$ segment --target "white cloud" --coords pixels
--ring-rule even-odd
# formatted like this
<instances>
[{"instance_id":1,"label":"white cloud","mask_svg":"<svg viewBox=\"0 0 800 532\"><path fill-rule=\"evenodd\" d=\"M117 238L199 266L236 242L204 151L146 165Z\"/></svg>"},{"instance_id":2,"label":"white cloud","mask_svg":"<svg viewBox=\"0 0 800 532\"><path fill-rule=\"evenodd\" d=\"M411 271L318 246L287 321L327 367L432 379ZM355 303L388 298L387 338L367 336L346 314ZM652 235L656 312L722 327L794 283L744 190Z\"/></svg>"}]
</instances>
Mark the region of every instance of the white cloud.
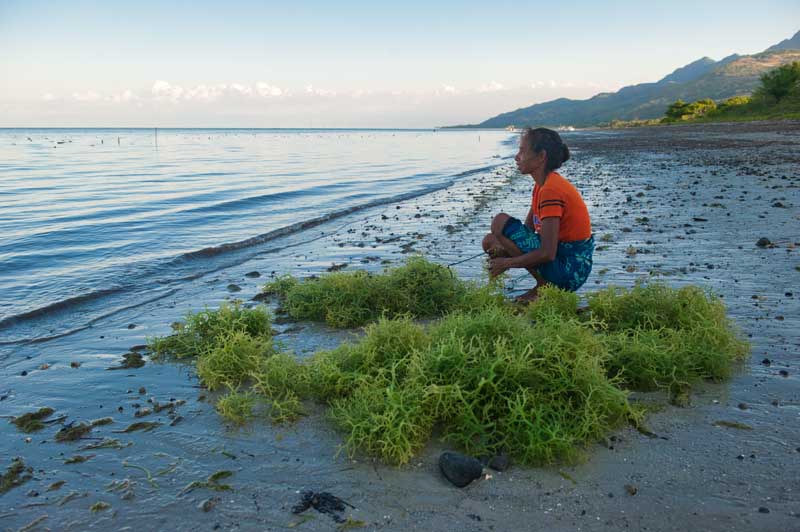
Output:
<instances>
[{"instance_id":1,"label":"white cloud","mask_svg":"<svg viewBox=\"0 0 800 532\"><path fill-rule=\"evenodd\" d=\"M139 100L139 97L129 89L127 89L122 92L109 97L105 99L114 103L126 103L135 101Z\"/></svg>"},{"instance_id":2,"label":"white cloud","mask_svg":"<svg viewBox=\"0 0 800 532\"><path fill-rule=\"evenodd\" d=\"M284 95L284 92L281 88L274 86L262 81L256 82L256 91L259 96L266 98L274 97L278 97Z\"/></svg>"},{"instance_id":3,"label":"white cloud","mask_svg":"<svg viewBox=\"0 0 800 532\"><path fill-rule=\"evenodd\" d=\"M459 91L453 86L449 85L443 85L442 90L444 93L451 94L455 94Z\"/></svg>"},{"instance_id":4,"label":"white cloud","mask_svg":"<svg viewBox=\"0 0 800 532\"><path fill-rule=\"evenodd\" d=\"M252 94L252 89L250 86L237 83L233 83L229 85L231 91L242 95L249 96Z\"/></svg>"},{"instance_id":5,"label":"white cloud","mask_svg":"<svg viewBox=\"0 0 800 532\"><path fill-rule=\"evenodd\" d=\"M42 99L45 101L50 102L48 101L53 101L57 98L51 93L46 93L42 95Z\"/></svg>"},{"instance_id":6,"label":"white cloud","mask_svg":"<svg viewBox=\"0 0 800 532\"><path fill-rule=\"evenodd\" d=\"M172 85L168 82L161 80L154 81L151 91L153 97L157 100L170 100L174 102L178 101L184 93L184 89L181 87L176 85Z\"/></svg>"},{"instance_id":7,"label":"white cloud","mask_svg":"<svg viewBox=\"0 0 800 532\"><path fill-rule=\"evenodd\" d=\"M503 84L493 80L489 84L485 84L481 86L478 90L478 92L495 92L505 90L505 86Z\"/></svg>"},{"instance_id":8,"label":"white cloud","mask_svg":"<svg viewBox=\"0 0 800 532\"><path fill-rule=\"evenodd\" d=\"M313 95L327 97L335 96L338 94L334 91L312 87L314 86L310 84L305 87L305 93Z\"/></svg>"},{"instance_id":9,"label":"white cloud","mask_svg":"<svg viewBox=\"0 0 800 532\"><path fill-rule=\"evenodd\" d=\"M201 84L186 90L183 94L183 98L187 100L210 101L215 101L224 94L227 88L227 84L212 85L208 86L204 84Z\"/></svg>"},{"instance_id":10,"label":"white cloud","mask_svg":"<svg viewBox=\"0 0 800 532\"><path fill-rule=\"evenodd\" d=\"M88 90L88 91L80 93L81 92L75 92L72 94L72 98L77 101L82 102L91 102L99 100L103 97L100 94L92 90Z\"/></svg>"}]
</instances>

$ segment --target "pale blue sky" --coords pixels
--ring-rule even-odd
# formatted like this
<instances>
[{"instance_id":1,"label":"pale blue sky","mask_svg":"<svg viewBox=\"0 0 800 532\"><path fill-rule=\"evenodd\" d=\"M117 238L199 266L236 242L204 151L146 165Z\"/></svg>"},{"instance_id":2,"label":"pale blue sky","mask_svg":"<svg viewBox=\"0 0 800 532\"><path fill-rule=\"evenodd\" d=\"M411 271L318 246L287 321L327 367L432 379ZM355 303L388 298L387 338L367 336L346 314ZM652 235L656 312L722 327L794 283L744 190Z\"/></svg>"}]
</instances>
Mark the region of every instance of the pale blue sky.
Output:
<instances>
[{"instance_id":1,"label":"pale blue sky","mask_svg":"<svg viewBox=\"0 0 800 532\"><path fill-rule=\"evenodd\" d=\"M48 2L0 0L0 126L52 125L273 126L353 126L412 127L481 120L493 114L561 96L583 98L628 84L657 80L678 67L706 55L716 59L732 53L755 53L800 30L800 1L762 1L757 4L739 1L605 2L395 2L260 2L130 2L98 1Z\"/></svg>"}]
</instances>

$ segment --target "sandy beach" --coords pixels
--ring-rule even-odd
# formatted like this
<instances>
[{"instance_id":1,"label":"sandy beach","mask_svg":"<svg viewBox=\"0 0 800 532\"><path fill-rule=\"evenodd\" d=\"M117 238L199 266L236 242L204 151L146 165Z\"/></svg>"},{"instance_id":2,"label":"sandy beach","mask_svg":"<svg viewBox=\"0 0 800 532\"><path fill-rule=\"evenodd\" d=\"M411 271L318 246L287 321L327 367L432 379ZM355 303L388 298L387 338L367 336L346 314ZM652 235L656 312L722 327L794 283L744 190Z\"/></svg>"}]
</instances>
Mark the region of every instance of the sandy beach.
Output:
<instances>
[{"instance_id":1,"label":"sandy beach","mask_svg":"<svg viewBox=\"0 0 800 532\"><path fill-rule=\"evenodd\" d=\"M347 457L340 449L342 438L326 420L323 408L309 405L311 414L293 425L275 426L259 421L240 429L226 425L214 410L214 395L201 388L190 364L149 362L139 369L106 371L149 337L166 334L184 314L231 299L251 300L272 275L287 273L302 277L322 274L333 265L377 271L416 252L445 265L476 255L493 215L502 211L523 218L530 201L531 179L518 174L509 160L500 168L464 177L448 188L398 203L376 206L264 244L250 260L188 281L168 297L111 314L74 333L42 341L0 346L0 403L3 415L16 415L48 405L68 422L113 417L114 423L94 428L86 441L60 443L53 440L58 424L27 436L8 423L0 423L0 452L3 471L17 455L32 469L30 480L0 496L0 529L12 531L27 525L55 530L333 530L338 525L329 516L309 510L310 520L291 513L303 490L328 491L354 506L346 514L369 530L634 530L777 531L800 530L800 293L800 121L584 131L563 135L574 154L562 171L581 191L589 207L598 244L592 275L580 294L610 285L630 286L639 279L660 279L674 286L697 283L724 297L730 315L752 344L751 356L729 382L696 388L687 408L670 407L660 393L642 398L665 405L646 421L655 438L627 428L588 449L586 463L540 468L512 466L458 490L438 471L438 455L449 447L435 441L407 467L388 467L364 456ZM359 331L336 331L319 324L279 322L276 342L301 358L353 338ZM231 470L230 491L184 488L220 470ZM452 267L462 278L481 279L483 263L480 257ZM508 276L508 296L518 295L532 285L520 271ZM186 403L137 419L136 410L178 400ZM118 433L138 420L162 423L149 432ZM79 450L104 438L118 438L121 448ZM93 455L86 463L64 464L73 455ZM744 424L752 431L717 425L720 420ZM90 510L97 502L109 503L108 509Z\"/></svg>"}]
</instances>

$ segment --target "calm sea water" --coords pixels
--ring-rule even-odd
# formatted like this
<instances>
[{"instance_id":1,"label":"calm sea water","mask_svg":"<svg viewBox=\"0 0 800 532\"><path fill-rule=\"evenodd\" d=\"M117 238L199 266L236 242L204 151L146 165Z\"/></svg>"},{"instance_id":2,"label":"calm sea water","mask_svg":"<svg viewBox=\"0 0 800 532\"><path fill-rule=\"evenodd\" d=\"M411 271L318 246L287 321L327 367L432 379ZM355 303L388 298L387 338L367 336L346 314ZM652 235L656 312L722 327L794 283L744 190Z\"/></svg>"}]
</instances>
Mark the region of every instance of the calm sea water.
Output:
<instances>
[{"instance_id":1,"label":"calm sea water","mask_svg":"<svg viewBox=\"0 0 800 532\"><path fill-rule=\"evenodd\" d=\"M86 300L121 291L142 290L151 285L201 274L216 265L215 258L290 232L308 229L302 224L382 202L390 202L444 186L469 172L494 166L514 152L509 134L501 131L315 130L158 130L72 129L0 129L0 330Z\"/></svg>"}]
</instances>

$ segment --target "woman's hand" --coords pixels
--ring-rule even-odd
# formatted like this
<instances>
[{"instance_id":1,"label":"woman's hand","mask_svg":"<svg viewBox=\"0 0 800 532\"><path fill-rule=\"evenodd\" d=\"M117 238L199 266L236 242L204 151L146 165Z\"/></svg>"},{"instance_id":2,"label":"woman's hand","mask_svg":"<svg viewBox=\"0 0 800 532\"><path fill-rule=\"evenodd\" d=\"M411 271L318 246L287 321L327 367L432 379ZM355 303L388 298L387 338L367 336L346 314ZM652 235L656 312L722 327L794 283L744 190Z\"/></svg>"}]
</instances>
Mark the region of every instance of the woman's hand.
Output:
<instances>
[{"instance_id":1,"label":"woman's hand","mask_svg":"<svg viewBox=\"0 0 800 532\"><path fill-rule=\"evenodd\" d=\"M494 258L489 260L489 272L491 278L497 277L506 271L511 268L511 259L502 257Z\"/></svg>"}]
</instances>

